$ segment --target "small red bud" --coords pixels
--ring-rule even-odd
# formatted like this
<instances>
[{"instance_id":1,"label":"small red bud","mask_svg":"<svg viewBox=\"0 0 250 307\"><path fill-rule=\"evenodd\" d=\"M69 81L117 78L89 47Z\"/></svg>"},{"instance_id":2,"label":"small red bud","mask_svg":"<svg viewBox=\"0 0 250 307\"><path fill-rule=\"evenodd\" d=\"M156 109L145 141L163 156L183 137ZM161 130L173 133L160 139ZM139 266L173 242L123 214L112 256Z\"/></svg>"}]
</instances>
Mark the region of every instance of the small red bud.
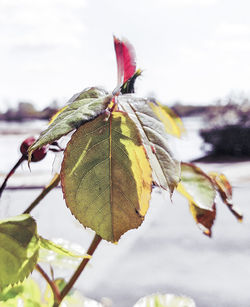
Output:
<instances>
[{"instance_id":1,"label":"small red bud","mask_svg":"<svg viewBox=\"0 0 250 307\"><path fill-rule=\"evenodd\" d=\"M31 161L33 162L37 162L43 159L46 155L48 150L48 146L42 146L42 147L37 149L32 153L32 157Z\"/></svg>"},{"instance_id":2,"label":"small red bud","mask_svg":"<svg viewBox=\"0 0 250 307\"><path fill-rule=\"evenodd\" d=\"M37 162L43 159L46 155L48 148L48 146L42 146L42 147L35 150L32 154L31 162ZM24 156L28 158L28 148L34 143L36 139L34 137L30 137L26 139L21 143L20 150L23 155Z\"/></svg>"},{"instance_id":3,"label":"small red bud","mask_svg":"<svg viewBox=\"0 0 250 307\"><path fill-rule=\"evenodd\" d=\"M22 142L22 143L20 147L20 150L23 155L28 156L28 148L35 142L35 138L34 137L30 137L26 139Z\"/></svg>"}]
</instances>

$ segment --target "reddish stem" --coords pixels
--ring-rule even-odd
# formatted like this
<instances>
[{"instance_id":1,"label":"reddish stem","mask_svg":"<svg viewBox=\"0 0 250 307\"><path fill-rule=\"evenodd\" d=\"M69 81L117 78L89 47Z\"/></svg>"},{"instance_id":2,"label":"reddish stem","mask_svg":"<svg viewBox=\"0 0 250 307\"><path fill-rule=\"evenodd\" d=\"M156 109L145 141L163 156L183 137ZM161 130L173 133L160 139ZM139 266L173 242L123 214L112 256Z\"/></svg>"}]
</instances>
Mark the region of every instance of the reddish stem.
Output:
<instances>
[{"instance_id":1,"label":"reddish stem","mask_svg":"<svg viewBox=\"0 0 250 307\"><path fill-rule=\"evenodd\" d=\"M27 157L23 155L22 155L20 159L18 161L10 171L5 178L5 179L0 189L0 198L2 194L2 193L6 186L8 179L13 175L15 171L24 160L27 160Z\"/></svg>"},{"instance_id":2,"label":"reddish stem","mask_svg":"<svg viewBox=\"0 0 250 307\"><path fill-rule=\"evenodd\" d=\"M51 182L50 182L48 186L45 187L39 195L30 205L23 213L24 214L30 213L39 203L49 192L59 184L60 180L60 175L58 174L56 175L55 175Z\"/></svg>"},{"instance_id":3,"label":"reddish stem","mask_svg":"<svg viewBox=\"0 0 250 307\"><path fill-rule=\"evenodd\" d=\"M84 258L75 272L68 283L67 284L62 291L60 295L60 301L58 302L61 302L71 289L78 278L87 264L90 259L88 258ZM102 239L99 235L96 234L87 252L88 255L92 256Z\"/></svg>"},{"instance_id":4,"label":"reddish stem","mask_svg":"<svg viewBox=\"0 0 250 307\"><path fill-rule=\"evenodd\" d=\"M41 267L39 264L36 264L36 268L39 272L44 278L50 286L54 296L54 300L56 306L57 305L59 304L57 303L61 301L60 295L60 292L56 284L51 280L47 274Z\"/></svg>"}]
</instances>

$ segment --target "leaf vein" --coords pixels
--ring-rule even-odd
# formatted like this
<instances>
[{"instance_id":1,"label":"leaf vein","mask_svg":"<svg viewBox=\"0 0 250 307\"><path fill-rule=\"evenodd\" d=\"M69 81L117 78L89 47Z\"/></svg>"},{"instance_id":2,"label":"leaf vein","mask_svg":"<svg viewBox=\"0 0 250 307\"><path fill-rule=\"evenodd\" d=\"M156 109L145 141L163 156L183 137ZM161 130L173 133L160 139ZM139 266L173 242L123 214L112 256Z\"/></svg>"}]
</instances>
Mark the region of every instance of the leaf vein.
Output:
<instances>
[{"instance_id":1,"label":"leaf vein","mask_svg":"<svg viewBox=\"0 0 250 307\"><path fill-rule=\"evenodd\" d=\"M92 171L98 166L109 159L109 158L110 157L106 158L98 163L99 164L95 164L91 169L87 171L81 179L79 184L76 190L76 194L74 195L77 195L78 191L80 187L80 186L85 178L86 178L87 174L88 174Z\"/></svg>"},{"instance_id":2,"label":"leaf vein","mask_svg":"<svg viewBox=\"0 0 250 307\"><path fill-rule=\"evenodd\" d=\"M100 198L100 196L106 192L110 187L110 185L108 185L102 192L97 195L97 197L95 197L95 203L96 201L96 200ZM85 206L85 215L87 211L94 203L93 201L91 202L86 205ZM106 204L108 202L107 200Z\"/></svg>"}]
</instances>

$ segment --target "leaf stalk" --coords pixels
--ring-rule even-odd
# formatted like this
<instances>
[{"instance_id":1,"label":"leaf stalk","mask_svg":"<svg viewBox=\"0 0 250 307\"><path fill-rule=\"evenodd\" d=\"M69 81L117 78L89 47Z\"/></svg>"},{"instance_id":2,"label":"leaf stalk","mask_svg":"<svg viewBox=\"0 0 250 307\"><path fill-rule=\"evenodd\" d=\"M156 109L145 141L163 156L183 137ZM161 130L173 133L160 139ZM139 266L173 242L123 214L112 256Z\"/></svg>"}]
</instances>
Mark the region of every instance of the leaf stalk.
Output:
<instances>
[{"instance_id":1,"label":"leaf stalk","mask_svg":"<svg viewBox=\"0 0 250 307\"><path fill-rule=\"evenodd\" d=\"M56 284L51 280L47 274L41 267L39 264L36 264L36 268L37 270L43 277L47 282L51 288L52 291L54 296L54 303L53 307L59 306L60 301L61 303L60 292Z\"/></svg>"},{"instance_id":2,"label":"leaf stalk","mask_svg":"<svg viewBox=\"0 0 250 307\"><path fill-rule=\"evenodd\" d=\"M38 196L30 205L23 213L24 214L30 213L39 203L49 192L59 184L60 180L60 175L58 174L56 174L52 180L42 191Z\"/></svg>"}]
</instances>

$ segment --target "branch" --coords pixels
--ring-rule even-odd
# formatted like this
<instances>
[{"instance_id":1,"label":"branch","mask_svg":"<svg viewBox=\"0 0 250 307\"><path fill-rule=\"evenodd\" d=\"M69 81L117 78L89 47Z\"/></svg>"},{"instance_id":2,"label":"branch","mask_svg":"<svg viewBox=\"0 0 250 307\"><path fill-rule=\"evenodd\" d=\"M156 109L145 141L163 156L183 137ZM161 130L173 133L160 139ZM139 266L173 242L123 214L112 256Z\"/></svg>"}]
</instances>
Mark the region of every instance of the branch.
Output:
<instances>
[{"instance_id":1,"label":"branch","mask_svg":"<svg viewBox=\"0 0 250 307\"><path fill-rule=\"evenodd\" d=\"M20 159L18 161L10 171L5 178L5 179L0 189L0 198L2 194L2 193L6 186L8 179L13 175L15 171L24 160L27 160L26 156L22 155Z\"/></svg>"},{"instance_id":2,"label":"branch","mask_svg":"<svg viewBox=\"0 0 250 307\"><path fill-rule=\"evenodd\" d=\"M75 272L68 283L67 284L63 289L60 295L60 301L58 302L61 302L71 289L80 275L90 259L88 258L84 258ZM88 255L92 256L102 239L99 235L95 234L95 236L87 252Z\"/></svg>"},{"instance_id":3,"label":"branch","mask_svg":"<svg viewBox=\"0 0 250 307\"><path fill-rule=\"evenodd\" d=\"M51 280L47 274L41 267L39 264L36 264L36 268L37 270L43 277L47 282L51 288L52 291L54 296L54 306L59 306L58 302L61 302L60 293L60 292L56 284Z\"/></svg>"},{"instance_id":4,"label":"branch","mask_svg":"<svg viewBox=\"0 0 250 307\"><path fill-rule=\"evenodd\" d=\"M30 205L23 213L23 214L28 213L30 213L38 204L51 190L59 184L60 180L60 175L58 174L56 174L51 181L43 190L38 196Z\"/></svg>"}]
</instances>

